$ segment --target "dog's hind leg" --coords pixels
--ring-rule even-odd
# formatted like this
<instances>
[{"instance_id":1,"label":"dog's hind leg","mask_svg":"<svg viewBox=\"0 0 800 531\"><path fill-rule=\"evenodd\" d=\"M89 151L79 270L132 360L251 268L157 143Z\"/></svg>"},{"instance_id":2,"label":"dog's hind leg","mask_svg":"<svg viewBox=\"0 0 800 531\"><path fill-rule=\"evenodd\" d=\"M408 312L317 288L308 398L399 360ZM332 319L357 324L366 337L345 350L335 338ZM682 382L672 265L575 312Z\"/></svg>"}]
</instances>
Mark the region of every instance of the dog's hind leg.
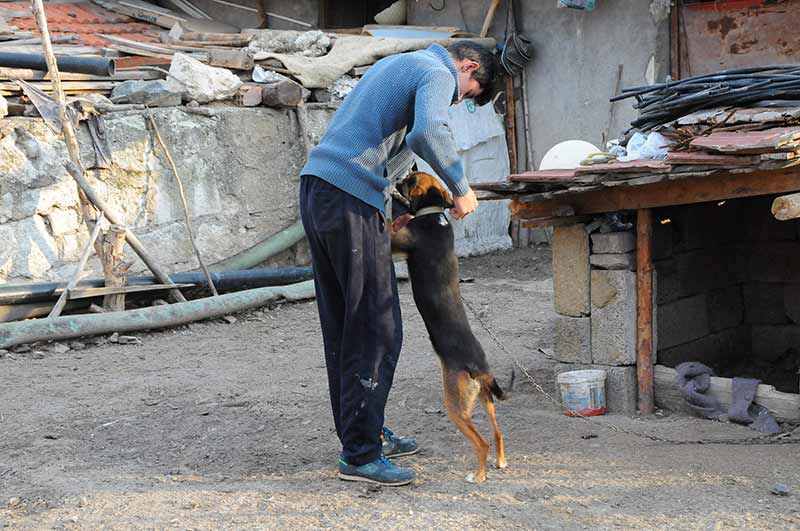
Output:
<instances>
[{"instance_id":1,"label":"dog's hind leg","mask_svg":"<svg viewBox=\"0 0 800 531\"><path fill-rule=\"evenodd\" d=\"M480 401L490 420L493 430L496 458L496 467L501 469L507 467L507 461L505 456L504 447L503 435L499 427L496 416L494 401L490 392L486 389L482 389L479 397Z\"/></svg>"},{"instance_id":2,"label":"dog's hind leg","mask_svg":"<svg viewBox=\"0 0 800 531\"><path fill-rule=\"evenodd\" d=\"M475 380L465 371L449 371L443 367L444 400L446 409L451 419L475 448L477 460L477 468L474 475L467 476L467 481L481 482L485 481L485 473L489 450L489 444L478 431L472 420L472 413L475 401L481 391L479 383Z\"/></svg>"}]
</instances>

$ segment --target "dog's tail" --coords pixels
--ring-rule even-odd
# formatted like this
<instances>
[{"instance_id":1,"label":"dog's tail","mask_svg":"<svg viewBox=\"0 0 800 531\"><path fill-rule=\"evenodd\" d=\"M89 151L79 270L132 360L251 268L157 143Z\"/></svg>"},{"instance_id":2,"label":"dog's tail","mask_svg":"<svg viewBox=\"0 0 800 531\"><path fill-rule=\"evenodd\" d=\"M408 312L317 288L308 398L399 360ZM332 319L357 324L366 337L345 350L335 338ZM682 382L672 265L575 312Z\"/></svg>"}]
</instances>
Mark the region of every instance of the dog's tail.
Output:
<instances>
[{"instance_id":1,"label":"dog's tail","mask_svg":"<svg viewBox=\"0 0 800 531\"><path fill-rule=\"evenodd\" d=\"M483 382L487 389L499 400L503 401L511 398L515 379L515 371L512 369L510 380L505 391L501 388L496 379L493 375L486 375L486 376Z\"/></svg>"}]
</instances>

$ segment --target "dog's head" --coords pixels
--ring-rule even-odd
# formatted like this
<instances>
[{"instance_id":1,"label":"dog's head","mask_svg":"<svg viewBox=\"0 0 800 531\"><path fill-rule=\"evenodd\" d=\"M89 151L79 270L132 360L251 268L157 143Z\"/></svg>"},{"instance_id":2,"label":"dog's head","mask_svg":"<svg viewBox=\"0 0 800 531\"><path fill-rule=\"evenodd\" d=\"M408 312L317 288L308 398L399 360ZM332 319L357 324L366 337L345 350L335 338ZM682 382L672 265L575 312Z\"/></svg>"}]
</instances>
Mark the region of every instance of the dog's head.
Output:
<instances>
[{"instance_id":1,"label":"dog's head","mask_svg":"<svg viewBox=\"0 0 800 531\"><path fill-rule=\"evenodd\" d=\"M420 209L428 207L435 207L450 208L454 207L453 200L448 192L434 176L423 172L415 172L410 175L399 184L397 188L401 195L409 201L410 209L412 213L416 213Z\"/></svg>"}]
</instances>

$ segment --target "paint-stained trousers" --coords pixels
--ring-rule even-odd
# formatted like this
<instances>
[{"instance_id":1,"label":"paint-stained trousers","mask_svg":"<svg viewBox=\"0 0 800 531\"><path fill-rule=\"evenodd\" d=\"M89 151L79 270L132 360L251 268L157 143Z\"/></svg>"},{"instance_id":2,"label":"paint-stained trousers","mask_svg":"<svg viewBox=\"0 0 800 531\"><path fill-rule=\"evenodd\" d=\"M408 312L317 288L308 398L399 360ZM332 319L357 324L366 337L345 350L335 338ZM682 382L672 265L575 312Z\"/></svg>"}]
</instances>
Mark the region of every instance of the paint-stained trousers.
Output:
<instances>
[{"instance_id":1,"label":"paint-stained trousers","mask_svg":"<svg viewBox=\"0 0 800 531\"><path fill-rule=\"evenodd\" d=\"M306 175L301 178L300 199L301 216L309 243L314 271L317 300L323 338L332 409L336 430L343 447L343 457L349 464L360 465L373 461L381 455L381 430L384 420L384 409L392 383L402 341L402 327L397 285L391 258L390 236L383 213L317 177Z\"/></svg>"}]
</instances>

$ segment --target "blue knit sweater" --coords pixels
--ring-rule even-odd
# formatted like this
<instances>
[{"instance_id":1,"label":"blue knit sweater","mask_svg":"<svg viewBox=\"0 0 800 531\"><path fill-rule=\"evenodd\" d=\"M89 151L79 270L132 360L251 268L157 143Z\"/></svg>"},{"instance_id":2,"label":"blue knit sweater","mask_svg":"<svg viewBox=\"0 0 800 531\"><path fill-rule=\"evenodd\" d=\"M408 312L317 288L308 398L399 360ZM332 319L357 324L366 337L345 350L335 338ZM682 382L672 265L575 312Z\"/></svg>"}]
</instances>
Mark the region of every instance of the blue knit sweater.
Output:
<instances>
[{"instance_id":1,"label":"blue knit sweater","mask_svg":"<svg viewBox=\"0 0 800 531\"><path fill-rule=\"evenodd\" d=\"M434 44L426 50L396 55L382 59L368 70L334 115L319 144L311 152L301 174L316 176L382 211L390 190L386 164L391 160L408 159L408 148L428 163L456 196L464 196L470 189L447 123L448 107L459 97L457 71L450 53L442 45Z\"/></svg>"}]
</instances>

